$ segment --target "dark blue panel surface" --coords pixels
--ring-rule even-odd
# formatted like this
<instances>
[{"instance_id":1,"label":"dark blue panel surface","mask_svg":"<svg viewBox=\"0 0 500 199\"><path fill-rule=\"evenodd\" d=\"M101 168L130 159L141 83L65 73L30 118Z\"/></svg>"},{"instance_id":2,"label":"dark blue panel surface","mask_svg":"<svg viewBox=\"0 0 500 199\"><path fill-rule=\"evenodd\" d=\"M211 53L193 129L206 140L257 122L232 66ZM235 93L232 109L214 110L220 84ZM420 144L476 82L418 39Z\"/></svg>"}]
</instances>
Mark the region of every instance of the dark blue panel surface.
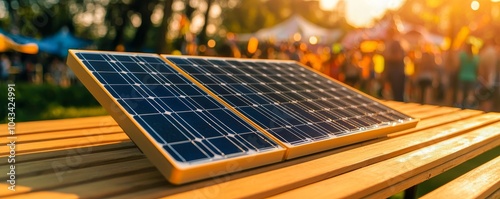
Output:
<instances>
[{"instance_id":1,"label":"dark blue panel surface","mask_svg":"<svg viewBox=\"0 0 500 199\"><path fill-rule=\"evenodd\" d=\"M289 144L298 145L316 140L320 140L359 132L368 129L375 128L392 123L411 120L412 118L389 108L341 85L292 62L260 60L240 60L196 57L184 58L167 56L166 58L173 62L222 99L282 141Z\"/></svg>"},{"instance_id":2,"label":"dark blue panel surface","mask_svg":"<svg viewBox=\"0 0 500 199\"><path fill-rule=\"evenodd\" d=\"M149 134L154 141L177 161L192 164L210 161L271 150L279 148L277 144L266 137L255 128L249 125L239 117L192 83L156 55L137 55L114 53L92 53L80 52L75 54L104 88L133 119ZM198 76L206 81L205 73L218 73L218 67L212 67L202 72L204 76ZM230 77L214 78L214 83L218 84L218 79L230 82ZM191 64L179 58L175 62L181 64ZM200 67L192 67L197 69L209 62L199 60ZM224 85L219 88L225 90Z\"/></svg>"}]
</instances>

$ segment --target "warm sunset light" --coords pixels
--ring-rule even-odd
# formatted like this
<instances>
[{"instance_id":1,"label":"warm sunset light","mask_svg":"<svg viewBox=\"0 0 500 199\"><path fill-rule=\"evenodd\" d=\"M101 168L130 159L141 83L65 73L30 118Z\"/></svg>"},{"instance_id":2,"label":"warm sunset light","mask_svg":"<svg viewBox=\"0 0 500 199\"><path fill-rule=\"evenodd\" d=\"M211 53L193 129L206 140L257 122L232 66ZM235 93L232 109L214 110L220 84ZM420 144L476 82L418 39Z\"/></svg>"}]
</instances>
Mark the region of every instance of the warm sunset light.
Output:
<instances>
[{"instance_id":1,"label":"warm sunset light","mask_svg":"<svg viewBox=\"0 0 500 199\"><path fill-rule=\"evenodd\" d=\"M374 19L382 17L388 9L397 9L403 4L404 0L389 0L385 1L381 0L345 0L346 6L346 19L351 25L364 27L368 26L373 23Z\"/></svg>"},{"instance_id":2,"label":"warm sunset light","mask_svg":"<svg viewBox=\"0 0 500 199\"><path fill-rule=\"evenodd\" d=\"M500 0L65 0L0 0L0 100L3 104L0 110L0 158L6 170L0 183L0 198L178 198L314 198L480 198L498 196L500 156L496 157L500 132Z\"/></svg>"}]
</instances>

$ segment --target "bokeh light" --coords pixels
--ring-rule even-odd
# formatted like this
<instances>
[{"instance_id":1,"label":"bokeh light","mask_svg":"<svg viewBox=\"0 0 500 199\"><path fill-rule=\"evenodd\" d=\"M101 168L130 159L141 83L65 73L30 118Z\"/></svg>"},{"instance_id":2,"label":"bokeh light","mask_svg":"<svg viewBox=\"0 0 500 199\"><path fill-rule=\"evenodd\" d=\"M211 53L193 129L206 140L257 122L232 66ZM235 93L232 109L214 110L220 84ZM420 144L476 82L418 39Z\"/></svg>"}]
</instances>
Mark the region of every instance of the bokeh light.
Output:
<instances>
[{"instance_id":1,"label":"bokeh light","mask_svg":"<svg viewBox=\"0 0 500 199\"><path fill-rule=\"evenodd\" d=\"M319 5L322 10L333 10L337 4L338 2L338 0L320 0Z\"/></svg>"},{"instance_id":2,"label":"bokeh light","mask_svg":"<svg viewBox=\"0 0 500 199\"><path fill-rule=\"evenodd\" d=\"M207 46L210 48L214 48L216 45L216 41L212 39L211 39L207 42Z\"/></svg>"},{"instance_id":3,"label":"bokeh light","mask_svg":"<svg viewBox=\"0 0 500 199\"><path fill-rule=\"evenodd\" d=\"M257 38L253 37L251 38L250 38L248 42L247 51L252 54L256 52L258 48L258 43L259 43Z\"/></svg>"},{"instance_id":4,"label":"bokeh light","mask_svg":"<svg viewBox=\"0 0 500 199\"><path fill-rule=\"evenodd\" d=\"M475 0L471 2L471 8L472 10L477 11L480 7L480 3L477 1Z\"/></svg>"},{"instance_id":5,"label":"bokeh light","mask_svg":"<svg viewBox=\"0 0 500 199\"><path fill-rule=\"evenodd\" d=\"M318 42L318 38L315 36L311 36L309 39L309 43L313 45L317 44Z\"/></svg>"},{"instance_id":6,"label":"bokeh light","mask_svg":"<svg viewBox=\"0 0 500 199\"><path fill-rule=\"evenodd\" d=\"M295 33L293 36L293 40L297 42L301 40L302 37L300 33Z\"/></svg>"}]
</instances>

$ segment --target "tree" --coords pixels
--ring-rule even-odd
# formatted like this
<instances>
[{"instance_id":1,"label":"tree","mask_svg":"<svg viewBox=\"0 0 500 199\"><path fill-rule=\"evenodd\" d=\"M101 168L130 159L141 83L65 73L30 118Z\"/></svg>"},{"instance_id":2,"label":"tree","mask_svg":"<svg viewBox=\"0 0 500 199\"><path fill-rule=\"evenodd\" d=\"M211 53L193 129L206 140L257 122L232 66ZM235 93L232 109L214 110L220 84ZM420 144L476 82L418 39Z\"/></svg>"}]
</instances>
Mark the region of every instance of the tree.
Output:
<instances>
[{"instance_id":1,"label":"tree","mask_svg":"<svg viewBox=\"0 0 500 199\"><path fill-rule=\"evenodd\" d=\"M110 4L108 7L106 15L106 20L108 24L109 27L114 27L115 34L110 46L106 48L109 50L114 50L119 45L123 45L125 41L124 40L124 32L125 28L128 23L128 16L127 14L130 9L130 6L122 1L118 1ZM108 31L109 34L112 31ZM105 36L109 38L109 35Z\"/></svg>"},{"instance_id":2,"label":"tree","mask_svg":"<svg viewBox=\"0 0 500 199\"><path fill-rule=\"evenodd\" d=\"M132 4L132 8L136 8L135 12L136 11L140 14L141 18L141 24L137 29L134 37L131 43L132 50L137 51L141 51L142 48L144 44L148 34L149 29L152 27L152 23L150 19L152 12L153 14L153 9L158 2L157 0L137 0Z\"/></svg>"},{"instance_id":3,"label":"tree","mask_svg":"<svg viewBox=\"0 0 500 199\"><path fill-rule=\"evenodd\" d=\"M206 43L208 41L207 34L207 27L209 24L209 18L210 10L212 6L213 0L207 0L207 9L204 15L204 25L203 25L201 30L199 34L198 35L198 39L200 44Z\"/></svg>"},{"instance_id":4,"label":"tree","mask_svg":"<svg viewBox=\"0 0 500 199\"><path fill-rule=\"evenodd\" d=\"M156 48L157 53L167 53L167 40L166 36L168 31L168 26L170 21L170 17L173 15L172 8L173 0L166 0L163 4L164 7L163 12L163 17L161 25L159 30L158 39L159 42Z\"/></svg>"}]
</instances>

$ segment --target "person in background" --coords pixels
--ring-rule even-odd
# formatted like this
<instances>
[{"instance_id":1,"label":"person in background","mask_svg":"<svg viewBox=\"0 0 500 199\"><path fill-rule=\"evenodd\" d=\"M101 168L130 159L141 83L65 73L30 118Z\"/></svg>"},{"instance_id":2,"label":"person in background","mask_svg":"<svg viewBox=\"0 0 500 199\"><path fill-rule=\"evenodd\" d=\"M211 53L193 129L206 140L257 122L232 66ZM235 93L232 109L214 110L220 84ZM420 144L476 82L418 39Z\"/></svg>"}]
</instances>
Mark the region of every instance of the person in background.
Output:
<instances>
[{"instance_id":1,"label":"person in background","mask_svg":"<svg viewBox=\"0 0 500 199\"><path fill-rule=\"evenodd\" d=\"M300 43L296 42L289 46L289 58L292 60L296 60L294 61L300 62L302 59L303 55L299 49Z\"/></svg>"},{"instance_id":2,"label":"person in background","mask_svg":"<svg viewBox=\"0 0 500 199\"><path fill-rule=\"evenodd\" d=\"M322 67L322 61L319 55L318 55L310 50L306 50L304 57L305 65L310 67L317 71L321 71Z\"/></svg>"},{"instance_id":3,"label":"person in background","mask_svg":"<svg viewBox=\"0 0 500 199\"><path fill-rule=\"evenodd\" d=\"M364 92L369 94L373 93L372 90L372 81L374 78L374 65L372 57L373 57L373 53L363 53L361 60L359 61L359 65L361 70L360 75L361 78L360 83L360 90Z\"/></svg>"},{"instance_id":4,"label":"person in background","mask_svg":"<svg viewBox=\"0 0 500 199\"><path fill-rule=\"evenodd\" d=\"M361 74L362 70L359 65L359 62L361 58L361 53L358 51L353 51L349 56L349 58L344 63L341 68L341 71L344 76L344 82L348 85L355 88L359 88L359 86L358 85L361 79Z\"/></svg>"},{"instance_id":5,"label":"person in background","mask_svg":"<svg viewBox=\"0 0 500 199\"><path fill-rule=\"evenodd\" d=\"M10 60L7 55L3 54L2 54L0 58L0 64L1 68L0 72L1 76L0 77L3 82L6 82L8 80L10 72L11 64Z\"/></svg>"},{"instance_id":6,"label":"person in background","mask_svg":"<svg viewBox=\"0 0 500 199\"><path fill-rule=\"evenodd\" d=\"M420 60L416 64L415 71L415 75L417 83L418 88L420 92L420 98L419 103L428 103L427 98L429 91L432 86L435 75L436 66L435 57L430 46L424 45L423 51L422 51Z\"/></svg>"},{"instance_id":7,"label":"person in background","mask_svg":"<svg viewBox=\"0 0 500 199\"><path fill-rule=\"evenodd\" d=\"M278 52L276 52L275 58L281 60L290 60L288 49L288 45L284 42L282 44L281 42Z\"/></svg>"},{"instance_id":8,"label":"person in background","mask_svg":"<svg viewBox=\"0 0 500 199\"><path fill-rule=\"evenodd\" d=\"M478 77L477 78L482 88L486 91L485 95L487 95L480 103L480 109L486 112L488 112L492 110L494 102L493 101L493 93L495 88L497 71L496 70L497 59L497 54L494 42L494 40L490 39L492 40L487 40L479 55Z\"/></svg>"},{"instance_id":9,"label":"person in background","mask_svg":"<svg viewBox=\"0 0 500 199\"><path fill-rule=\"evenodd\" d=\"M404 102L405 86L406 79L405 72L405 65L404 60L405 56L405 52L400 42L397 38L397 30L394 26L393 28L389 30L388 37L389 38L386 42L386 47L383 53L385 66L384 67L384 75L390 85L392 92L393 96L393 100Z\"/></svg>"},{"instance_id":10,"label":"person in background","mask_svg":"<svg viewBox=\"0 0 500 199\"><path fill-rule=\"evenodd\" d=\"M497 53L497 57L496 70L497 71L496 78L496 88L493 97L494 105L493 111L498 112L500 112L500 45L496 45ZM498 37L497 36L496 43L499 44L500 42L500 38Z\"/></svg>"},{"instance_id":11,"label":"person in background","mask_svg":"<svg viewBox=\"0 0 500 199\"><path fill-rule=\"evenodd\" d=\"M459 104L461 108L465 108L471 106L468 102L468 98L473 90L477 77L477 72L479 60L478 56L473 54L472 45L467 43L464 47L463 51L459 52L459 63L458 80L459 88L463 96L459 100Z\"/></svg>"},{"instance_id":12,"label":"person in background","mask_svg":"<svg viewBox=\"0 0 500 199\"><path fill-rule=\"evenodd\" d=\"M50 66L50 74L53 80L53 84L61 86L63 84L63 80L65 73L65 66L63 62L58 58L54 58Z\"/></svg>"},{"instance_id":13,"label":"person in background","mask_svg":"<svg viewBox=\"0 0 500 199\"><path fill-rule=\"evenodd\" d=\"M224 43L220 45L217 52L217 55L221 57L233 57L234 55L231 48L229 44L225 43Z\"/></svg>"},{"instance_id":14,"label":"person in background","mask_svg":"<svg viewBox=\"0 0 500 199\"><path fill-rule=\"evenodd\" d=\"M345 61L345 55L343 52L339 52L339 53L332 54L330 58L330 76L334 78L335 79L339 80L340 70Z\"/></svg>"}]
</instances>

